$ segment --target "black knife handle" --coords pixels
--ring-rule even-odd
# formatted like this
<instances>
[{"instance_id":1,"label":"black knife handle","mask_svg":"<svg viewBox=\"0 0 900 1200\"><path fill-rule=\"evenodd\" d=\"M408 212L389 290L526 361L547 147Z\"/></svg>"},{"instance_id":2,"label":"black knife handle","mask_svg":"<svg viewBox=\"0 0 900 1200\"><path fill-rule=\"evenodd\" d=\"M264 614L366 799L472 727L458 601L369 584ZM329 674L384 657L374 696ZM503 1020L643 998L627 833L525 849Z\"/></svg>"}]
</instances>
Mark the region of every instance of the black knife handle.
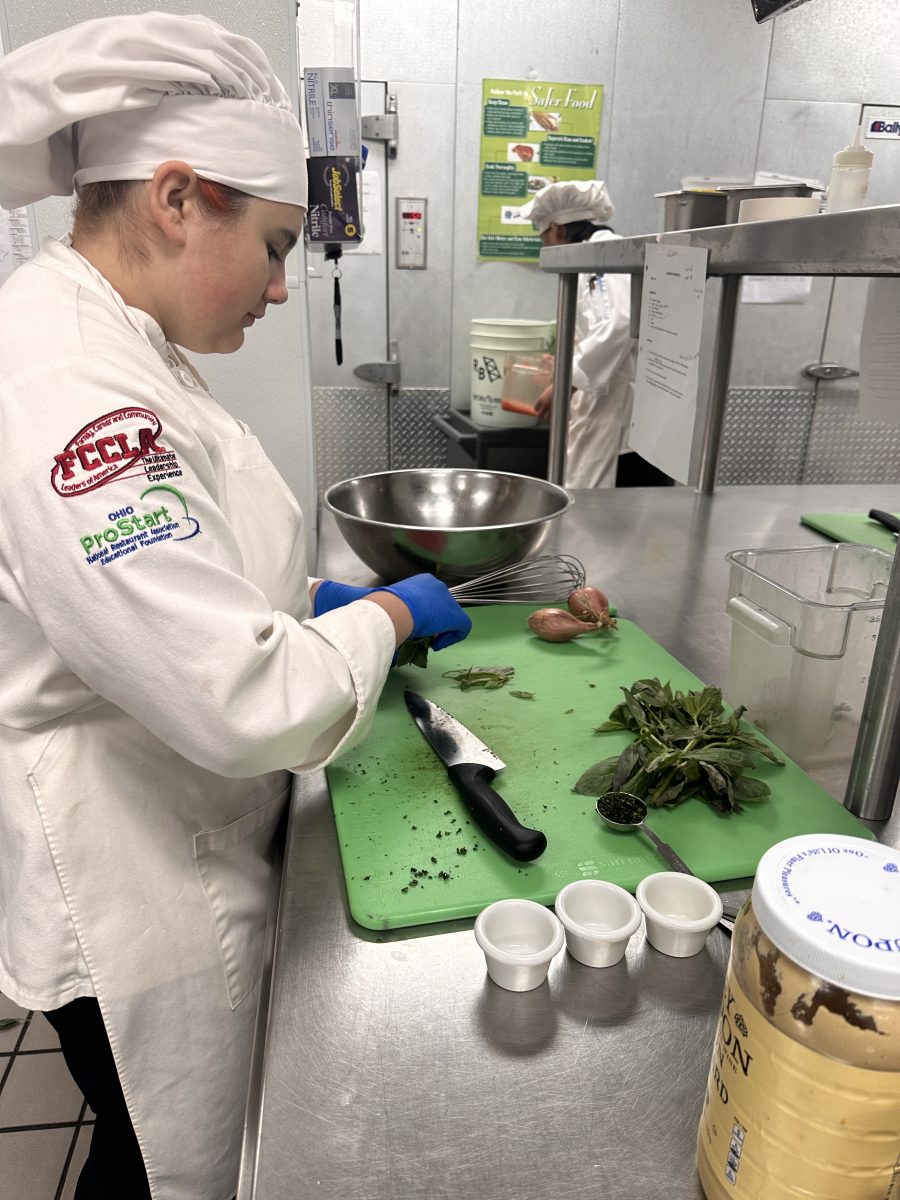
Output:
<instances>
[{"instance_id":1,"label":"black knife handle","mask_svg":"<svg viewBox=\"0 0 900 1200\"><path fill-rule=\"evenodd\" d=\"M449 777L459 792L468 810L486 836L509 855L519 861L529 861L537 858L546 850L547 840L543 832L522 826L506 803L490 785L495 773L489 766L478 764L461 764L447 768Z\"/></svg>"},{"instance_id":2,"label":"black knife handle","mask_svg":"<svg viewBox=\"0 0 900 1200\"><path fill-rule=\"evenodd\" d=\"M888 512L881 510L871 509L868 514L869 518L881 523L884 527L894 533L900 533L900 519Z\"/></svg>"}]
</instances>

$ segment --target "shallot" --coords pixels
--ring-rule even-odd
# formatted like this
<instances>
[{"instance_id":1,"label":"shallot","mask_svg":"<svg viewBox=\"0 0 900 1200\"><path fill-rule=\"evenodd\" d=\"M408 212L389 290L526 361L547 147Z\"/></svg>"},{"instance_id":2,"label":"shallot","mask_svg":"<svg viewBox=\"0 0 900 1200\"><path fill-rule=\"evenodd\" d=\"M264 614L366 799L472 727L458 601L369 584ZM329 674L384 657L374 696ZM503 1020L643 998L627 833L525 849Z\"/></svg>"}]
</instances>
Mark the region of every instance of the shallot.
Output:
<instances>
[{"instance_id":1,"label":"shallot","mask_svg":"<svg viewBox=\"0 0 900 1200\"><path fill-rule=\"evenodd\" d=\"M617 628L615 620L609 616L609 602L605 594L595 587L587 585L573 591L569 596L567 602L569 611L578 619L585 622L593 623L601 627Z\"/></svg>"},{"instance_id":2,"label":"shallot","mask_svg":"<svg viewBox=\"0 0 900 1200\"><path fill-rule=\"evenodd\" d=\"M567 642L583 634L596 631L599 627L597 624L584 621L564 610L555 608L545 608L532 613L528 618L528 628L542 640L553 642Z\"/></svg>"}]
</instances>

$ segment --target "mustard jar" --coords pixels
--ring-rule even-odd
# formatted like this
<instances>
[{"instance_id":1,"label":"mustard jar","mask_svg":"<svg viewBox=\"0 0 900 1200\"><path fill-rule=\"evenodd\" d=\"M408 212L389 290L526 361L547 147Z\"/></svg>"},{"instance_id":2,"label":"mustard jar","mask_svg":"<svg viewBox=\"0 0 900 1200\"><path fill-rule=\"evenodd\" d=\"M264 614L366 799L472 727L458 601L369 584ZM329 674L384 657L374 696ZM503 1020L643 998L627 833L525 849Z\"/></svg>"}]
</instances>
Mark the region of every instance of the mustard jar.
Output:
<instances>
[{"instance_id":1,"label":"mustard jar","mask_svg":"<svg viewBox=\"0 0 900 1200\"><path fill-rule=\"evenodd\" d=\"M698 1172L707 1200L898 1200L900 1196L900 852L876 842L842 835L813 834L786 839L767 851L758 865L751 896L736 920L698 1137Z\"/></svg>"}]
</instances>

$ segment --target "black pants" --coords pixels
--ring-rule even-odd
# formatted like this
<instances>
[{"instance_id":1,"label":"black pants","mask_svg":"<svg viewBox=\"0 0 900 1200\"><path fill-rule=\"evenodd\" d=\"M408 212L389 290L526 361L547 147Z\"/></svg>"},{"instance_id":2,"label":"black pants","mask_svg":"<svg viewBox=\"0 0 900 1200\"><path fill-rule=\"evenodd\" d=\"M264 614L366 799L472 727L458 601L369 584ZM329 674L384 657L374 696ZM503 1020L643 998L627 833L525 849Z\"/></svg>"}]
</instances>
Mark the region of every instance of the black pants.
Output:
<instances>
[{"instance_id":1,"label":"black pants","mask_svg":"<svg viewBox=\"0 0 900 1200\"><path fill-rule=\"evenodd\" d=\"M675 481L634 452L630 451L619 455L615 487L673 486Z\"/></svg>"},{"instance_id":2,"label":"black pants","mask_svg":"<svg viewBox=\"0 0 900 1200\"><path fill-rule=\"evenodd\" d=\"M67 1067L96 1117L89 1154L81 1173L75 1193L76 1200L150 1200L150 1191L142 1158L124 1098L98 1003L94 998L81 998L45 1015L58 1034Z\"/></svg>"}]
</instances>

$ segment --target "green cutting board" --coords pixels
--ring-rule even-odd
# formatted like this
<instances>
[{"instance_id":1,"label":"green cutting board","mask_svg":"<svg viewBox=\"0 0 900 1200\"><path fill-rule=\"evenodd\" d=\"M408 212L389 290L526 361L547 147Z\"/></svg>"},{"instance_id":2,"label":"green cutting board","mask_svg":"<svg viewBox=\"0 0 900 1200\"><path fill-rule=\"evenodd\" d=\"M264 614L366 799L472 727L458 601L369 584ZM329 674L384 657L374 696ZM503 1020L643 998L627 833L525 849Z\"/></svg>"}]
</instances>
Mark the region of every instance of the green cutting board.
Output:
<instances>
[{"instance_id":1,"label":"green cutting board","mask_svg":"<svg viewBox=\"0 0 900 1200\"><path fill-rule=\"evenodd\" d=\"M473 629L467 641L430 657L427 669L408 666L391 671L368 739L327 770L351 914L366 929L389 929L474 915L491 902L515 895L550 904L564 884L582 877L601 877L633 890L644 876L668 868L642 834L614 832L600 823L592 799L571 793L572 784L592 763L624 749L630 734L593 732L622 698L619 688L652 675L685 690L702 684L635 624L620 618L617 630L563 644L543 643L527 631L527 607L504 605L471 610ZM668 810L652 811L648 822L700 877L711 882L751 876L763 851L784 838L808 832L830 832L869 837L868 830L792 762L780 766L766 762L757 771L772 787L772 798L725 817L694 798ZM442 765L409 716L402 695L407 687L435 701L477 734L507 765L493 783L523 824L545 831L548 850L533 864L517 863L492 845L474 825ZM514 681L499 690L460 690L443 672L474 665L515 666ZM533 692L532 701L513 697L512 690Z\"/></svg>"},{"instance_id":2,"label":"green cutting board","mask_svg":"<svg viewBox=\"0 0 900 1200\"><path fill-rule=\"evenodd\" d=\"M861 513L839 514L823 514L816 513L801 515L801 523L822 533L838 542L847 542L869 546L892 552L897 548L897 536L888 530L878 522Z\"/></svg>"}]
</instances>

